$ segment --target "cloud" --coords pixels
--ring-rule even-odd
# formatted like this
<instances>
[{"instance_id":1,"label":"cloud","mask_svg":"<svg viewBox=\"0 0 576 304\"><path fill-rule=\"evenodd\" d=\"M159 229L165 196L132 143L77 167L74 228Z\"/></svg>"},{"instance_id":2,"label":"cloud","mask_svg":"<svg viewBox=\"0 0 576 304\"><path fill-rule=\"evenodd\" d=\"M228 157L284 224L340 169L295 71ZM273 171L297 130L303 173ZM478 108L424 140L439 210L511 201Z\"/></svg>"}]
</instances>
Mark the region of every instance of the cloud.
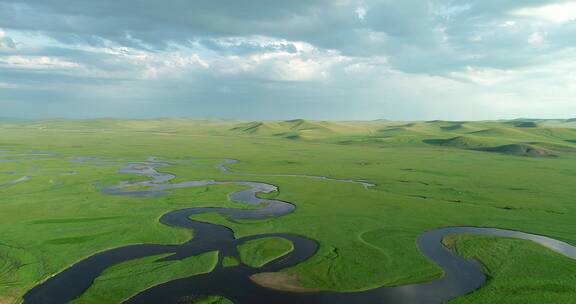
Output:
<instances>
[{"instance_id":1,"label":"cloud","mask_svg":"<svg viewBox=\"0 0 576 304\"><path fill-rule=\"evenodd\" d=\"M364 4L365 3L359 3L354 12L355 12L359 20L365 20L366 15L367 13L367 9Z\"/></svg>"},{"instance_id":2,"label":"cloud","mask_svg":"<svg viewBox=\"0 0 576 304\"><path fill-rule=\"evenodd\" d=\"M209 38L199 40L194 43L198 44L215 52L226 54L243 55L266 52L283 52L294 53L298 51L298 46L293 42L280 39L276 39L260 36L249 36L247 37Z\"/></svg>"},{"instance_id":3,"label":"cloud","mask_svg":"<svg viewBox=\"0 0 576 304\"><path fill-rule=\"evenodd\" d=\"M8 83L0 82L0 88L3 89L11 89L16 88L19 86L16 84L12 83Z\"/></svg>"},{"instance_id":4,"label":"cloud","mask_svg":"<svg viewBox=\"0 0 576 304\"><path fill-rule=\"evenodd\" d=\"M528 42L533 45L540 45L544 43L545 41L545 34L543 34L539 32L533 32L528 39Z\"/></svg>"},{"instance_id":5,"label":"cloud","mask_svg":"<svg viewBox=\"0 0 576 304\"><path fill-rule=\"evenodd\" d=\"M3 31L0 27L0 50L8 50L16 48L16 43L9 37L7 35L4 30Z\"/></svg>"},{"instance_id":6,"label":"cloud","mask_svg":"<svg viewBox=\"0 0 576 304\"><path fill-rule=\"evenodd\" d=\"M80 64L56 58L45 56L7 56L5 57L0 57L0 67L14 68L27 69L70 69L83 67Z\"/></svg>"},{"instance_id":7,"label":"cloud","mask_svg":"<svg viewBox=\"0 0 576 304\"><path fill-rule=\"evenodd\" d=\"M574 76L568 68L575 57L576 22L572 21L574 1L548 0L405 0L321 0L299 1L230 0L92 1L79 5L73 0L0 0L0 84L0 104L14 114L41 115L42 100L66 110L70 116L108 115L122 113L113 109L116 102L120 108L137 110L136 116L188 114L223 117L284 118L303 116L313 118L495 118L499 116L561 116L573 110Z\"/></svg>"},{"instance_id":8,"label":"cloud","mask_svg":"<svg viewBox=\"0 0 576 304\"><path fill-rule=\"evenodd\" d=\"M576 21L576 2L567 2L563 3L558 3L532 7L526 7L522 8L512 11L512 15L523 17L533 18L551 22L562 23L572 21Z\"/></svg>"}]
</instances>

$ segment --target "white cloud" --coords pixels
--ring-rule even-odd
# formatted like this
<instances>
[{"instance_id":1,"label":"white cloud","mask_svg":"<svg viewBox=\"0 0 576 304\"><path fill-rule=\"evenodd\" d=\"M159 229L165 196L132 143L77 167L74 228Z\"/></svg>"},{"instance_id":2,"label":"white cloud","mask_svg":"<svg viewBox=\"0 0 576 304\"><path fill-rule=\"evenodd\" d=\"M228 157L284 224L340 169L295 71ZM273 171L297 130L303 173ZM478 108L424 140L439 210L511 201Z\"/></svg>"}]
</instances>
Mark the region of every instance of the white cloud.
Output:
<instances>
[{"instance_id":1,"label":"white cloud","mask_svg":"<svg viewBox=\"0 0 576 304\"><path fill-rule=\"evenodd\" d=\"M390 70L390 68L387 57L382 56L381 57L377 57L366 59L361 59L351 60L344 66L343 71L348 74L365 73L382 72L386 72Z\"/></svg>"},{"instance_id":2,"label":"white cloud","mask_svg":"<svg viewBox=\"0 0 576 304\"><path fill-rule=\"evenodd\" d=\"M102 76L131 78L135 79L154 80L185 78L198 72L204 72L215 77L239 77L243 75L258 79L278 81L316 81L326 79L329 75L330 67L344 58L338 52L319 49L308 43L259 36L248 38L228 38L216 39L211 42L223 47L246 45L258 46L263 48L259 52L236 55L214 52L199 43L194 43L189 47L178 46L169 51L155 52L118 46L102 48L92 47L86 49L92 53L105 55L102 60L108 67L112 67L113 71L100 70L92 72ZM283 49L287 45L292 46L290 50ZM125 67L117 71L115 67ZM98 70L100 66L96 65L94 69Z\"/></svg>"},{"instance_id":3,"label":"white cloud","mask_svg":"<svg viewBox=\"0 0 576 304\"><path fill-rule=\"evenodd\" d=\"M101 0L92 3L104 9L86 9L87 19L61 5L62 14L39 13L14 16L0 10L0 20L17 20L19 25L0 29L0 88L13 88L17 82L19 91L46 85L62 96L75 100L68 92L88 90L94 94L78 94L77 100L93 95L95 99L115 98L122 100L134 99L134 104L159 104L167 100L182 103L183 114L187 103L198 102L194 110L220 102L229 105L246 100L246 114L259 104L272 99L285 105L287 115L301 112L311 116L341 107L340 119L357 112L359 118L370 118L378 115L408 119L446 117L458 112L461 118L500 118L504 115L527 116L532 113L549 115L576 108L573 97L576 86L575 65L568 66L575 57L570 22L576 15L576 2L551 5L526 7L512 11L501 7L523 7L522 1L475 1L471 4L454 5L465 2L439 0L407 1L377 0L284 1L266 7L275 8L270 21L264 12L253 10L242 11L244 4L219 12L220 6L208 0L204 11L192 16L193 10L143 11L135 12L129 7L110 18L94 18L90 13L110 9L120 1ZM318 112L300 106L310 96L325 109ZM73 22L76 26L54 24L66 19L78 18ZM229 110L240 107L226 106L221 109L226 116L236 112ZM43 1L24 0L35 6L44 7ZM16 48L7 48L8 38L17 41ZM550 101L541 113L542 100ZM153 11L159 20L150 15L139 13ZM201 104L200 100L211 100L208 105ZM63 0L53 2L65 4Z\"/></svg>"},{"instance_id":4,"label":"white cloud","mask_svg":"<svg viewBox=\"0 0 576 304\"><path fill-rule=\"evenodd\" d=\"M367 13L367 9L363 3L360 3L357 7L355 11L356 15L359 18L357 19L364 20L365 18Z\"/></svg>"},{"instance_id":5,"label":"white cloud","mask_svg":"<svg viewBox=\"0 0 576 304\"><path fill-rule=\"evenodd\" d=\"M512 28L516 27L517 23L516 21L508 20L500 24L500 27L507 28Z\"/></svg>"},{"instance_id":6,"label":"white cloud","mask_svg":"<svg viewBox=\"0 0 576 304\"><path fill-rule=\"evenodd\" d=\"M534 7L527 7L512 11L512 15L521 17L525 17L539 19L545 21L561 23L572 21L576 20L576 2L568 2L564 3L560 3Z\"/></svg>"},{"instance_id":7,"label":"white cloud","mask_svg":"<svg viewBox=\"0 0 576 304\"><path fill-rule=\"evenodd\" d=\"M576 90L576 73L573 72L568 75L568 81L567 79L568 84L568 88L572 90Z\"/></svg>"},{"instance_id":8,"label":"white cloud","mask_svg":"<svg viewBox=\"0 0 576 304\"><path fill-rule=\"evenodd\" d=\"M16 44L12 38L8 37L7 33L1 28L0 29L0 50L8 50L16 48Z\"/></svg>"},{"instance_id":9,"label":"white cloud","mask_svg":"<svg viewBox=\"0 0 576 304\"><path fill-rule=\"evenodd\" d=\"M185 72L197 69L209 69L211 65L197 54L184 51L156 52L152 52L125 47L110 47L108 48L91 48L90 50L95 53L103 53L110 56L105 61L112 66L114 64L131 67L125 71L127 77L143 79L158 79L167 76L176 77Z\"/></svg>"},{"instance_id":10,"label":"white cloud","mask_svg":"<svg viewBox=\"0 0 576 304\"><path fill-rule=\"evenodd\" d=\"M296 53L280 52L273 52L256 54L248 56L228 56L212 61L213 72L217 74L232 75L237 75L246 74L257 78L278 81L319 81L329 77L329 71L332 66L342 61L346 58L334 52L321 52L315 50L312 52L300 52Z\"/></svg>"},{"instance_id":11,"label":"white cloud","mask_svg":"<svg viewBox=\"0 0 576 304\"><path fill-rule=\"evenodd\" d=\"M46 56L24 56L16 55L14 56L10 56L0 57L0 66L4 66L16 68L29 69L68 69L79 68L83 66L78 63L69 61L58 58Z\"/></svg>"},{"instance_id":12,"label":"white cloud","mask_svg":"<svg viewBox=\"0 0 576 304\"><path fill-rule=\"evenodd\" d=\"M470 4L456 5L436 4L438 3L430 2L433 6L431 10L432 10L433 14L437 16L445 19L449 19L460 14L465 12L471 9L472 8Z\"/></svg>"},{"instance_id":13,"label":"white cloud","mask_svg":"<svg viewBox=\"0 0 576 304\"><path fill-rule=\"evenodd\" d=\"M16 88L19 86L16 84L12 83L0 82L0 89L9 89Z\"/></svg>"},{"instance_id":14,"label":"white cloud","mask_svg":"<svg viewBox=\"0 0 576 304\"><path fill-rule=\"evenodd\" d=\"M468 66L465 70L461 71L452 72L448 75L455 79L474 83L480 85L487 86L499 84L510 80L514 78L515 74L513 71L487 68L479 68Z\"/></svg>"},{"instance_id":15,"label":"white cloud","mask_svg":"<svg viewBox=\"0 0 576 304\"><path fill-rule=\"evenodd\" d=\"M328 76L328 75L321 62L316 60L308 59L294 58L287 61L276 61L273 67L274 75L277 79L287 81L301 81L322 79Z\"/></svg>"},{"instance_id":16,"label":"white cloud","mask_svg":"<svg viewBox=\"0 0 576 304\"><path fill-rule=\"evenodd\" d=\"M506 30L511 33L519 33L522 29L518 24L518 22L511 20L506 20L506 21L498 25L498 27L499 27Z\"/></svg>"},{"instance_id":17,"label":"white cloud","mask_svg":"<svg viewBox=\"0 0 576 304\"><path fill-rule=\"evenodd\" d=\"M533 45L540 45L544 43L545 41L545 34L543 34L539 32L535 32L531 34L528 40L529 43Z\"/></svg>"}]
</instances>

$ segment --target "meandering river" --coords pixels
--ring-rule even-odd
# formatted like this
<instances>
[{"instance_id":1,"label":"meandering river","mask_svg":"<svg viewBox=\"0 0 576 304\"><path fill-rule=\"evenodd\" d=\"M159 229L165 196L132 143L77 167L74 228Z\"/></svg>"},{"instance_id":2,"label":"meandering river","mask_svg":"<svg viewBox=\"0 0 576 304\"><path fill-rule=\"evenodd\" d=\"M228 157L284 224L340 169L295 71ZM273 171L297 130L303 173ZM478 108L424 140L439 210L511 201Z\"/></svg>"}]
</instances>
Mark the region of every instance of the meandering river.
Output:
<instances>
[{"instance_id":1,"label":"meandering river","mask_svg":"<svg viewBox=\"0 0 576 304\"><path fill-rule=\"evenodd\" d=\"M293 293L265 288L250 280L251 275L263 272L275 272L298 264L313 256L319 247L314 240L299 235L278 233L255 235L237 239L232 230L224 226L192 220L190 216L207 213L219 213L233 220L275 218L294 212L295 204L273 199L259 199L257 194L275 192L278 188L271 184L249 181L205 180L168 183L176 176L157 171L168 164L152 158L146 162L129 164L119 173L140 175L150 179L139 182L123 182L116 186L101 189L104 194L140 197L165 195L172 189L213 185L239 185L245 188L230 194L232 201L253 206L249 208L191 208L171 211L160 217L160 223L169 226L193 230L195 237L185 243L177 245L165 245L145 244L131 245L101 252L82 260L31 289L24 297L24 303L53 304L66 303L82 295L99 275L108 268L130 260L162 254L171 254L165 260L177 260L211 251L220 251L218 266L212 272L172 281L152 287L128 299L125 303L178 303L183 299L191 296L212 295L224 296L237 304L269 304L324 303L339 304L362 303L368 304L393 303L441 303L469 293L481 287L487 281L478 262L462 258L442 245L442 240L445 235L465 233L518 238L532 241L576 260L576 247L566 243L546 237L522 232L494 228L456 227L441 228L423 233L417 240L418 248L429 259L443 269L445 276L434 281L393 287L383 287L361 292L309 292ZM282 237L294 243L294 249L291 253L260 268L252 268L243 264L232 267L222 267L223 256L239 257L235 247L244 242L265 237ZM356 183L368 188L374 186L365 180L341 180L318 176L272 174L268 176L288 176L330 180L339 182ZM226 165L238 162L235 160L225 160L216 167L229 174L251 176L266 176L231 172Z\"/></svg>"}]
</instances>

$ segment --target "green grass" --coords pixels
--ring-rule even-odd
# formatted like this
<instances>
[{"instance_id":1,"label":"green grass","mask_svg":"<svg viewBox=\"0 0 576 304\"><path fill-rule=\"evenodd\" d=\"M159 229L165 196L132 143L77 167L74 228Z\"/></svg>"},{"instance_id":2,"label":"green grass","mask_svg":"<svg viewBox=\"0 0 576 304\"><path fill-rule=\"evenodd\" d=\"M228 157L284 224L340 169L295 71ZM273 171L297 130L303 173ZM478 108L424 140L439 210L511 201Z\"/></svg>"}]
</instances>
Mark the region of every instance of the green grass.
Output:
<instances>
[{"instance_id":1,"label":"green grass","mask_svg":"<svg viewBox=\"0 0 576 304\"><path fill-rule=\"evenodd\" d=\"M472 294L450 302L456 304L472 303L476 304L483 303L521 304L526 303L573 303L576 292L576 261L564 257L539 245L523 240L464 235L465 236L449 237L445 242L462 256L482 261L483 269L489 277L489 282L482 289Z\"/></svg>"},{"instance_id":2,"label":"green grass","mask_svg":"<svg viewBox=\"0 0 576 304\"><path fill-rule=\"evenodd\" d=\"M269 238L262 238L246 242L238 246L238 252L242 263L252 267L261 267L272 261L285 255L294 250L293 243L283 238L271 237Z\"/></svg>"},{"instance_id":3,"label":"green grass","mask_svg":"<svg viewBox=\"0 0 576 304\"><path fill-rule=\"evenodd\" d=\"M210 252L200 255L187 258L180 261L169 261L157 262L155 261L167 255L149 257L123 263L119 265L107 269L81 297L74 301L74 303L119 303L129 298L146 289L175 279L188 277L196 274L207 273L213 270L217 263L218 259L218 252Z\"/></svg>"},{"instance_id":4,"label":"green grass","mask_svg":"<svg viewBox=\"0 0 576 304\"><path fill-rule=\"evenodd\" d=\"M576 125L570 121L542 120L533 128L519 128L507 121L471 122L318 122L312 121L266 122L271 130L252 133L233 128L245 126L247 122L167 120L128 120L50 121L0 125L0 150L11 150L15 156L0 152L0 159L18 160L14 162L0 162L2 176L3 181L31 175L30 180L0 189L0 302L17 302L28 289L83 258L106 249L141 243L175 244L191 238L189 231L167 227L158 223L158 217L171 210L192 207L242 207L228 199L228 194L240 187L223 185L173 190L167 196L155 198L135 198L101 195L98 185L114 185L123 180L142 180L136 176L116 173L129 161L143 161L152 155L175 163L161 169L179 176L173 182L201 179L246 180L242 175L227 175L213 169L219 158L234 158L242 161L232 166L234 171L247 173L323 175L338 178L367 179L378 185L368 190L359 185L295 177L249 176L249 180L269 182L279 186L280 192L265 196L296 203L296 213L272 220L229 222L223 216L203 215L197 218L231 227L239 237L263 233L294 233L317 240L321 246L314 257L285 271L296 274L304 287L328 290L362 290L385 285L391 286L424 281L440 277L443 273L418 252L415 241L422 232L444 226L482 226L515 229L548 236L576 244L574 185L576 181ZM565 263L562 258L536 246L532 253L543 256L533 276L541 277L542 286L572 283L556 263ZM473 150L479 143L486 148L514 144L546 149L558 157L529 157ZM499 281L514 288L516 294L534 294L528 286L513 285L514 275L502 271L486 288ZM503 300L508 291L502 287L487 294L482 290L470 296L488 303L492 297ZM501 265L512 263L528 269L535 259L512 256ZM448 140L464 136L463 144L449 146L434 144L433 140ZM551 292L549 301L526 300L526 303L563 302L564 294ZM102 161L78 163L69 161L79 156L98 156ZM491 238L483 243L469 243L470 249L479 250L499 241ZM49 150L54 156L29 156L31 150ZM118 281L115 289L133 290L129 281ZM299 136L289 139L274 134L289 133ZM133 269L145 269L149 263L141 263Z\"/></svg>"},{"instance_id":5,"label":"green grass","mask_svg":"<svg viewBox=\"0 0 576 304\"><path fill-rule=\"evenodd\" d=\"M209 296L193 302L195 304L232 304L234 303L225 298L218 296Z\"/></svg>"},{"instance_id":6,"label":"green grass","mask_svg":"<svg viewBox=\"0 0 576 304\"><path fill-rule=\"evenodd\" d=\"M237 258L226 256L223 259L222 265L225 267L233 267L239 265L240 263Z\"/></svg>"}]
</instances>

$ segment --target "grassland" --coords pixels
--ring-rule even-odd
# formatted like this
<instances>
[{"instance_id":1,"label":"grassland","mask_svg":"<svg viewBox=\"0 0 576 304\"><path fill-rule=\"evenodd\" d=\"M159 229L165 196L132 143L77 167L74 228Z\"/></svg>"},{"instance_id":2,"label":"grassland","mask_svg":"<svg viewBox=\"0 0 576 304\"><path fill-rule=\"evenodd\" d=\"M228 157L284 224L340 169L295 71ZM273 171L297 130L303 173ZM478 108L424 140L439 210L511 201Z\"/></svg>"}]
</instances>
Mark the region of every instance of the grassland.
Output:
<instances>
[{"instance_id":1,"label":"grassland","mask_svg":"<svg viewBox=\"0 0 576 304\"><path fill-rule=\"evenodd\" d=\"M428 280L442 276L441 271L418 253L414 240L424 231L445 226L483 226L513 229L544 235L576 244L576 208L573 191L576 180L576 124L571 120L528 120L473 122L392 122L388 121L354 122L289 121L278 122L195 121L183 119L161 120L121 120L49 121L0 124L0 151L0 181L1 185L28 175L30 179L0 188L0 303L16 303L29 288L86 256L110 248L139 243L178 243L190 238L189 232L160 225L157 219L164 213L174 209L198 206L238 206L226 198L235 186L212 186L174 190L168 196L153 198L133 198L101 195L98 187L137 177L116 173L126 162L146 160L151 155L174 163L161 169L179 176L174 182L197 179L245 179L241 176L227 175L213 168L220 158L233 158L242 161L231 168L236 172L302 174L369 180L377 185L367 190L358 185L294 177L250 176L251 180L268 182L279 186L278 199L293 202L299 207L294 214L273 220L230 222L218 215L206 215L201 219L231 227L238 237L262 233L286 232L300 234L318 240L321 249L313 258L286 271L296 276L302 286L321 290L362 290L384 285L396 285ZM460 253L480 259L491 279L486 288L460 299L455 303L501 303L562 303L575 296L572 276L567 275L576 264L533 244L513 240L464 236L451 241ZM108 270L107 276L122 296L156 282L154 276L167 280L152 259L139 261ZM89 296L94 299L106 296L106 280L100 279L91 289ZM190 272L209 270L212 262L192 258L189 262ZM144 286L120 278L126 273L139 273ZM98 156L99 161L75 162L76 157Z\"/></svg>"},{"instance_id":2,"label":"grassland","mask_svg":"<svg viewBox=\"0 0 576 304\"><path fill-rule=\"evenodd\" d=\"M261 238L263 239L252 240L238 246L238 250L241 262L251 267L261 267L272 261L285 255L292 251L294 248L291 242L282 238Z\"/></svg>"},{"instance_id":3,"label":"grassland","mask_svg":"<svg viewBox=\"0 0 576 304\"><path fill-rule=\"evenodd\" d=\"M217 264L218 256L218 252L211 252L202 255L190 257L179 261L156 261L164 256L155 256L131 261L112 267L104 272L88 290L73 303L79 304L86 303L119 303L127 299L141 291L154 286L160 284L176 279L187 277L191 275L205 273L212 271Z\"/></svg>"},{"instance_id":4,"label":"grassland","mask_svg":"<svg viewBox=\"0 0 576 304\"><path fill-rule=\"evenodd\" d=\"M469 296L453 301L458 304L473 303L573 303L576 292L576 263L572 260L559 255L552 251L544 249L538 245L527 241L502 238L495 238L465 235L445 241L450 247L455 248L458 253L467 258L472 258L482 261L483 269L489 277L489 281L485 287Z\"/></svg>"}]
</instances>

